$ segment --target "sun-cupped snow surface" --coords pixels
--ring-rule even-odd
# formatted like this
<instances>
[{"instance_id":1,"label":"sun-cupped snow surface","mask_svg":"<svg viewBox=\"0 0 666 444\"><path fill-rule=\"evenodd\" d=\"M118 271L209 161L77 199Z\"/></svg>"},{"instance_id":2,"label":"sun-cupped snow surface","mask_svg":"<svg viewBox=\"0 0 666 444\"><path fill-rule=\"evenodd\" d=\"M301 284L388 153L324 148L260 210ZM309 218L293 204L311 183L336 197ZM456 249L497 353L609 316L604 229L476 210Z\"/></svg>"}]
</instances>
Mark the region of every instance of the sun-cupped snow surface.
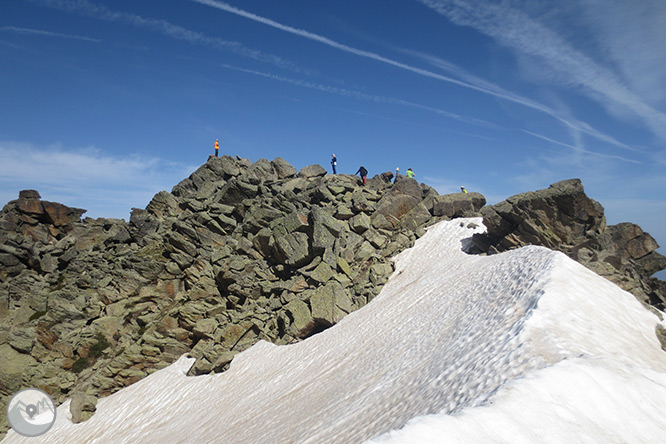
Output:
<instances>
[{"instance_id":1,"label":"sun-cupped snow surface","mask_svg":"<svg viewBox=\"0 0 666 444\"><path fill-rule=\"evenodd\" d=\"M480 218L442 222L434 226L413 247L396 257L396 270L377 298L333 327L302 342L280 347L262 342L236 357L227 373L194 377L184 376L193 360L186 358L98 402L96 415L82 424L71 424L68 402L59 407L54 427L40 438L22 438L10 431L6 442L91 443L151 442L172 443L358 443L366 441L399 443L464 442L660 442L666 431L666 374L666 354L660 348L654 332L658 319L627 293L562 255L544 248L529 247L494 256L469 256L462 251L472 234L483 230Z\"/></svg>"},{"instance_id":2,"label":"sun-cupped snow surface","mask_svg":"<svg viewBox=\"0 0 666 444\"><path fill-rule=\"evenodd\" d=\"M384 444L491 443L523 444L542 443L666 443L666 359L666 353L660 348L654 329L658 322L657 317L643 308L633 296L563 255L558 255L543 294L520 336L523 343L552 364L506 384L482 407L465 409L453 415L439 414L414 418L403 428L378 437L367 442Z\"/></svg>"}]
</instances>

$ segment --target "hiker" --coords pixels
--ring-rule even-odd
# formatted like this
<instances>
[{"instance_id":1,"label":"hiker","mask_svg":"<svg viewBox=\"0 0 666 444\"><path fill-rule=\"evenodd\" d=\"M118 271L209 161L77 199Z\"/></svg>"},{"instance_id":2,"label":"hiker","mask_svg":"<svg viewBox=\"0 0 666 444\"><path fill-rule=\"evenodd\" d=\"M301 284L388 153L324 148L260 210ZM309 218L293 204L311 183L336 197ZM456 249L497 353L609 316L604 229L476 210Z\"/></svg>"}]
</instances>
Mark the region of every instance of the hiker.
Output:
<instances>
[{"instance_id":1,"label":"hiker","mask_svg":"<svg viewBox=\"0 0 666 444\"><path fill-rule=\"evenodd\" d=\"M395 176L394 183L396 183L399 175L399 167L396 167L396 171Z\"/></svg>"},{"instance_id":2,"label":"hiker","mask_svg":"<svg viewBox=\"0 0 666 444\"><path fill-rule=\"evenodd\" d=\"M337 174L336 170L337 160L336 155L332 153L331 164L334 176L336 174Z\"/></svg>"},{"instance_id":3,"label":"hiker","mask_svg":"<svg viewBox=\"0 0 666 444\"><path fill-rule=\"evenodd\" d=\"M461 186L461 192L467 194L468 194L468 193L464 186Z\"/></svg>"},{"instance_id":4,"label":"hiker","mask_svg":"<svg viewBox=\"0 0 666 444\"><path fill-rule=\"evenodd\" d=\"M217 138L215 141L214 147L215 151L215 157L218 157L219 147L219 142Z\"/></svg>"},{"instance_id":5,"label":"hiker","mask_svg":"<svg viewBox=\"0 0 666 444\"><path fill-rule=\"evenodd\" d=\"M358 170L355 174L360 174L361 177L363 181L363 184L366 185L367 183L367 177L368 171L366 170L364 166L360 166L360 167Z\"/></svg>"},{"instance_id":6,"label":"hiker","mask_svg":"<svg viewBox=\"0 0 666 444\"><path fill-rule=\"evenodd\" d=\"M415 174L410 167L407 171L406 174L409 178L413 178L415 175Z\"/></svg>"}]
</instances>

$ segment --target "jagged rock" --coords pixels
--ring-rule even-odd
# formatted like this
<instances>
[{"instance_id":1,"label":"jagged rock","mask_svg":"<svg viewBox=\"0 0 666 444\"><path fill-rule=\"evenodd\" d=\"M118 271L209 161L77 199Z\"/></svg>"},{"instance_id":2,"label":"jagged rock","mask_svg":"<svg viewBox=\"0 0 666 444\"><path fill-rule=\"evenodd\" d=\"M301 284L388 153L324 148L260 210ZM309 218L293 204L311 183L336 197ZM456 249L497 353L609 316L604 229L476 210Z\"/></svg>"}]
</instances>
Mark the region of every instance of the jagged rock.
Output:
<instances>
[{"instance_id":1,"label":"jagged rock","mask_svg":"<svg viewBox=\"0 0 666 444\"><path fill-rule=\"evenodd\" d=\"M333 268L325 262L321 262L313 271L310 278L321 284L328 282L333 276L335 274Z\"/></svg>"},{"instance_id":2,"label":"jagged rock","mask_svg":"<svg viewBox=\"0 0 666 444\"><path fill-rule=\"evenodd\" d=\"M373 225L386 228L391 227L396 227L399 223L401 218L420 203L420 199L409 194L399 194L393 193L384 195L379 201L376 212L372 216ZM412 179L405 179L405 181L416 182Z\"/></svg>"},{"instance_id":3,"label":"jagged rock","mask_svg":"<svg viewBox=\"0 0 666 444\"><path fill-rule=\"evenodd\" d=\"M94 413L96 411L97 397L88 392L76 391L72 396L70 406L70 410L72 422L76 424L88 420Z\"/></svg>"},{"instance_id":4,"label":"jagged rock","mask_svg":"<svg viewBox=\"0 0 666 444\"><path fill-rule=\"evenodd\" d=\"M655 251L658 247L654 239L634 224L624 223L607 227L603 209L599 203L586 196L580 180L572 179L553 184L548 189L516 195L496 205L485 207L481 210L488 232L484 234L474 234L473 239L476 252L495 253L527 245L542 245L562 252L632 293L642 302L662 308L666 295L659 285L653 285L650 276L666 267L666 258Z\"/></svg>"},{"instance_id":5,"label":"jagged rock","mask_svg":"<svg viewBox=\"0 0 666 444\"><path fill-rule=\"evenodd\" d=\"M289 233L285 231L281 233L276 228L275 239L275 255L279 260L287 265L294 267L299 267L307 263L312 257L309 247L309 236L305 233L299 232Z\"/></svg>"},{"instance_id":6,"label":"jagged rock","mask_svg":"<svg viewBox=\"0 0 666 444\"><path fill-rule=\"evenodd\" d=\"M49 220L55 227L61 227L75 222L79 222L81 217L87 210L83 209L68 207L58 203L43 201L42 205Z\"/></svg>"},{"instance_id":7,"label":"jagged rock","mask_svg":"<svg viewBox=\"0 0 666 444\"><path fill-rule=\"evenodd\" d=\"M315 326L315 322L308 306L305 302L296 299L290 302L285 306L285 310L291 319L290 331L294 337L302 338L306 337L311 333Z\"/></svg>"},{"instance_id":8,"label":"jagged rock","mask_svg":"<svg viewBox=\"0 0 666 444\"><path fill-rule=\"evenodd\" d=\"M24 383L24 378L28 377L31 372L30 369L37 365L37 361L31 355L20 353L15 350L8 344L0 344L0 356L3 356L0 360L0 396L2 396L4 402L17 391L21 389Z\"/></svg>"},{"instance_id":9,"label":"jagged rock","mask_svg":"<svg viewBox=\"0 0 666 444\"><path fill-rule=\"evenodd\" d=\"M285 179L290 178L294 176L298 173L297 171L293 166L283 159L279 157L277 157L271 162L277 174L279 179Z\"/></svg>"},{"instance_id":10,"label":"jagged rock","mask_svg":"<svg viewBox=\"0 0 666 444\"><path fill-rule=\"evenodd\" d=\"M307 179L319 177L322 177L326 175L326 170L319 165L315 164L316 165L310 165L303 168L299 171L298 175L303 178Z\"/></svg>"},{"instance_id":11,"label":"jagged rock","mask_svg":"<svg viewBox=\"0 0 666 444\"><path fill-rule=\"evenodd\" d=\"M406 214L401 218L400 222L400 226L404 227L410 230L415 231L421 226L428 222L431 218L431 214L422 202L420 202L415 206Z\"/></svg>"},{"instance_id":12,"label":"jagged rock","mask_svg":"<svg viewBox=\"0 0 666 444\"><path fill-rule=\"evenodd\" d=\"M484 196L478 193L456 193L435 197L433 204L433 216L442 216L447 218L466 217L472 217L477 216L479 211L483 208L486 203Z\"/></svg>"},{"instance_id":13,"label":"jagged rock","mask_svg":"<svg viewBox=\"0 0 666 444\"><path fill-rule=\"evenodd\" d=\"M40 201L41 197L39 193L35 190L23 190L19 192L19 198L17 202L17 207L18 211L22 213L34 215L39 216L44 214L44 209Z\"/></svg>"},{"instance_id":14,"label":"jagged rock","mask_svg":"<svg viewBox=\"0 0 666 444\"><path fill-rule=\"evenodd\" d=\"M310 304L312 308L312 317L316 324L322 327L327 328L339 322L344 316L352 311L352 300L345 292L342 286L336 282L331 282L323 286L318 288L310 298Z\"/></svg>"},{"instance_id":15,"label":"jagged rock","mask_svg":"<svg viewBox=\"0 0 666 444\"><path fill-rule=\"evenodd\" d=\"M484 234L476 234L473 239L475 244L483 251L502 251L524 245L535 244L557 249L559 245L572 245L584 241L588 233L598 233L606 228L602 205L586 196L580 180L572 179L552 184L548 189L516 195L499 204L483 208L481 212L488 232Z\"/></svg>"},{"instance_id":16,"label":"jagged rock","mask_svg":"<svg viewBox=\"0 0 666 444\"><path fill-rule=\"evenodd\" d=\"M351 229L357 233L362 234L371 227L371 219L366 213L360 213L355 216L349 221Z\"/></svg>"},{"instance_id":17,"label":"jagged rock","mask_svg":"<svg viewBox=\"0 0 666 444\"><path fill-rule=\"evenodd\" d=\"M177 198L172 194L166 191L161 191L157 193L146 207L146 211L159 218L163 218L169 216L177 216L181 211L178 206Z\"/></svg>"},{"instance_id":18,"label":"jagged rock","mask_svg":"<svg viewBox=\"0 0 666 444\"><path fill-rule=\"evenodd\" d=\"M391 194L403 194L411 196L417 199L423 199L423 191L420 185L415 179L404 176L398 176L398 177L390 191Z\"/></svg>"}]
</instances>

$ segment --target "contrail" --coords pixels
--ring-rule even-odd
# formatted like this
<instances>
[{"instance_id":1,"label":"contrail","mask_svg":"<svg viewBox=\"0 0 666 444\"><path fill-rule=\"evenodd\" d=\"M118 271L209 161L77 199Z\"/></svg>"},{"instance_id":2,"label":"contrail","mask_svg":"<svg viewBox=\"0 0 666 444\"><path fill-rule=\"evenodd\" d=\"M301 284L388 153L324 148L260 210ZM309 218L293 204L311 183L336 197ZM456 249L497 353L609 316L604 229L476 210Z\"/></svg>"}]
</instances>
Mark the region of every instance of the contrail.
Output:
<instances>
[{"instance_id":1,"label":"contrail","mask_svg":"<svg viewBox=\"0 0 666 444\"><path fill-rule=\"evenodd\" d=\"M497 125L483 120L460 115L443 110L392 97L368 94L363 92L309 82L277 75L243 68L226 64L215 64L224 68L255 75L298 86L347 97L350 97L373 102L397 105L428 111L453 119L459 120L469 124L486 127L496 128Z\"/></svg>"},{"instance_id":2,"label":"contrail","mask_svg":"<svg viewBox=\"0 0 666 444\"><path fill-rule=\"evenodd\" d=\"M299 72L305 71L292 62L271 54L267 54L260 51L246 47L239 42L229 41L214 37L209 37L199 32L193 31L160 19L147 18L136 14L114 11L103 5L91 3L86 0L30 0L51 7L72 12L77 12L101 20L132 25L136 27L149 29L175 39L227 51L263 62L269 63L281 68Z\"/></svg>"},{"instance_id":3,"label":"contrail","mask_svg":"<svg viewBox=\"0 0 666 444\"><path fill-rule=\"evenodd\" d=\"M600 140L628 150L637 151L633 148L616 140L610 136L601 133L583 122L569 120L564 118L555 110L545 105L509 92L499 91L476 85L397 61L372 52L359 49L340 43L326 37L301 29L295 28L235 7L224 2L216 0L191 0L191 1L205 5L246 18L289 33L303 37L352 54L374 60L400 68L423 76L453 84L483 93L533 109L544 113L554 118L567 126L578 130Z\"/></svg>"},{"instance_id":4,"label":"contrail","mask_svg":"<svg viewBox=\"0 0 666 444\"><path fill-rule=\"evenodd\" d=\"M25 28L10 26L4 26L0 28L1 31L6 31L25 34L32 34L46 36L65 38L74 39L91 42L98 43L102 42L100 40L83 36L72 35L68 34L57 33L48 31Z\"/></svg>"},{"instance_id":5,"label":"contrail","mask_svg":"<svg viewBox=\"0 0 666 444\"><path fill-rule=\"evenodd\" d=\"M532 136L546 141L550 143L558 145L569 148L575 151L583 153L597 156L607 158L619 160L625 162L638 164L642 164L642 162L636 160L630 159L615 155L609 155L592 151L576 146L552 139L543 135L526 130L522 130L523 132Z\"/></svg>"}]
</instances>

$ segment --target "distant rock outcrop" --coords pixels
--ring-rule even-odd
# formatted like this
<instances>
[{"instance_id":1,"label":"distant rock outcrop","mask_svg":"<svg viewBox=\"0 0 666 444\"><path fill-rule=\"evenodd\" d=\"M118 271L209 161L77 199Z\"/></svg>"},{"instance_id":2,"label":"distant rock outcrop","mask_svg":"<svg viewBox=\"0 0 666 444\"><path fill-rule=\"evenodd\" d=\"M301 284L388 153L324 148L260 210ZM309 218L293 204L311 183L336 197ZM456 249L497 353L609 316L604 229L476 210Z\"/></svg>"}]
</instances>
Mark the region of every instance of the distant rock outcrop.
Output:
<instances>
[{"instance_id":1,"label":"distant rock outcrop","mask_svg":"<svg viewBox=\"0 0 666 444\"><path fill-rule=\"evenodd\" d=\"M540 245L560 251L633 294L644 303L658 308L662 311L666 309L666 293L663 281L650 277L655 273L666 268L666 257L654 251L659 247L655 240L635 224L628 223L606 226L603 206L586 196L580 180L572 179L553 184L548 189L516 195L498 204L486 207L481 210L488 233L475 235L473 239L477 252L496 253L528 245Z\"/></svg>"},{"instance_id":2,"label":"distant rock outcrop","mask_svg":"<svg viewBox=\"0 0 666 444\"><path fill-rule=\"evenodd\" d=\"M215 156L170 191L159 191L145 209L133 209L129 222L116 219L80 219L85 211L41 200L38 192L26 189L0 212L0 408L20 387L33 386L48 392L58 404L70 397L74 421L84 421L94 413L97 398L112 393L175 361L185 352L196 358L191 375L224 371L235 355L262 339L278 344L294 343L330 327L377 295L393 270L391 258L414 243L427 226L443 219L483 215L489 234L474 238L477 252L493 253L533 243L561 250L649 302L663 308L664 283L645 277L666 266L652 238L630 223L606 228L601 206L585 196L579 181L561 182L547 190L516 196L498 205L485 207L485 198L477 193L440 196L434 189L400 175L393 184L391 172L373 177L365 187L356 175L329 175L317 164L298 171L283 159L250 161L246 159Z\"/></svg>"}]
</instances>

